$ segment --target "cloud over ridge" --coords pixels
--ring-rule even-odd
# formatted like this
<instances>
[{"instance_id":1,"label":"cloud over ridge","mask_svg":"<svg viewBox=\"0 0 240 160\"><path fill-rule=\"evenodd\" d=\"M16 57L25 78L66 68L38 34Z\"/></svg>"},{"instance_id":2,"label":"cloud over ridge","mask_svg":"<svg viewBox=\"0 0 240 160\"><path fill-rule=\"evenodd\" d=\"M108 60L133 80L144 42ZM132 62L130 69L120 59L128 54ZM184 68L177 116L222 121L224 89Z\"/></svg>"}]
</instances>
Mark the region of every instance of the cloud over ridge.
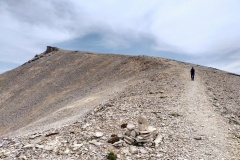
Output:
<instances>
[{"instance_id":1,"label":"cloud over ridge","mask_svg":"<svg viewBox=\"0 0 240 160\"><path fill-rule=\"evenodd\" d=\"M151 44L148 45L149 48L144 48L145 54L159 52L160 57L162 52L169 51L169 58L175 58L170 52L178 54L180 56L188 56L193 58L200 57L198 61L190 61L192 62L219 68L225 70L240 73L239 64L239 60L240 54L239 50L240 32L240 14L239 9L240 5L240 1L236 0L231 0L227 1L221 0L216 0L208 1L204 0L190 1L186 0L180 1L155 0L151 1L144 0L132 1L101 0L97 2L92 0L86 1L64 0L43 0L21 1L9 0L0 2L0 20L1 18L0 32L3 38L0 39L0 45L1 61L11 61L15 63L22 63L32 57L34 53L40 53L46 45L56 45L82 38L95 33L102 35L101 41L102 47L115 48L116 53L120 47L126 47L130 44L135 44L140 41L139 39L151 39ZM142 43L146 42L142 40Z\"/></svg>"}]
</instances>

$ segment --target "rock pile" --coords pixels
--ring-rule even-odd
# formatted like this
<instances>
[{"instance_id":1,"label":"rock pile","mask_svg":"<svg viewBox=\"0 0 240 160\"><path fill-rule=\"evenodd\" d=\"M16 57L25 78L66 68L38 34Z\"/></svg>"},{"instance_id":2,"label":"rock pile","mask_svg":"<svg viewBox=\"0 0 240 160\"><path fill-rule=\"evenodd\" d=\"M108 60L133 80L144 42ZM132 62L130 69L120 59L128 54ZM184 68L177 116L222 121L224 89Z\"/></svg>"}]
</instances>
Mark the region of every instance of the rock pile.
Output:
<instances>
[{"instance_id":1,"label":"rock pile","mask_svg":"<svg viewBox=\"0 0 240 160\"><path fill-rule=\"evenodd\" d=\"M133 145L141 146L145 145L155 147L153 146L157 147L162 140L162 136L158 135L157 130L155 127L149 125L145 116L140 115L138 118L138 126L136 129L135 125L131 124L127 124L126 129L126 131L122 137L121 134L118 134L117 136L114 136L108 141L113 143L113 146L117 147L124 146L124 142L128 144ZM120 140L121 137L124 140ZM113 141L115 139L118 141ZM119 138L117 139L116 137L117 137Z\"/></svg>"}]
</instances>

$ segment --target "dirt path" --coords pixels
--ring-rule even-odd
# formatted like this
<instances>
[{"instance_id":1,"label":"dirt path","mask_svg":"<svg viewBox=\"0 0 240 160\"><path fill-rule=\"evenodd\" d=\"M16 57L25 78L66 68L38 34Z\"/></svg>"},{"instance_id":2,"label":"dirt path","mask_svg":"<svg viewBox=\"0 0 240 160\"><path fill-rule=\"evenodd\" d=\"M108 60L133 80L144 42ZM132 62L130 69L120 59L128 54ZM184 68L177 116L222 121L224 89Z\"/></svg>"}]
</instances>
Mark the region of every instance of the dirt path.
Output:
<instances>
[{"instance_id":1,"label":"dirt path","mask_svg":"<svg viewBox=\"0 0 240 160\"><path fill-rule=\"evenodd\" d=\"M235 157L238 151L237 145L232 138L230 131L231 127L225 119L217 113L214 110L205 91L205 88L200 77L200 72L196 77L195 81L190 81L189 70L187 70L182 74L185 84L185 88L182 95L178 110L183 116L184 123L178 124L183 128L179 130L186 134L190 137L184 145L188 145L183 148L186 148L192 152L190 159L239 159Z\"/></svg>"}]
</instances>

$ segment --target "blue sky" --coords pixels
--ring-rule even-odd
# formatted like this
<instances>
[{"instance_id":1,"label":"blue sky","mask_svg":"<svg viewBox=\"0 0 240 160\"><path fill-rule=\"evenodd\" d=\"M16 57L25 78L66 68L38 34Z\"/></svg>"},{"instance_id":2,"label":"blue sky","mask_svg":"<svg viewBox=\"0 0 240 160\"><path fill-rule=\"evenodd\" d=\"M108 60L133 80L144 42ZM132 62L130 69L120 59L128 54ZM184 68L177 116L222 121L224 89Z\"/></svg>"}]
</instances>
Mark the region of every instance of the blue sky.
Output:
<instances>
[{"instance_id":1,"label":"blue sky","mask_svg":"<svg viewBox=\"0 0 240 160\"><path fill-rule=\"evenodd\" d=\"M89 1L78 0L0 0L0 32L1 36L0 41L0 73L4 72L20 65L33 58L35 54L42 53L48 45L54 46L66 49L111 53L135 55L145 55L156 56L178 60L212 67L235 73L240 74L240 11L240 0L196 0L192 1L188 0L130 0L87 0Z\"/></svg>"}]
</instances>

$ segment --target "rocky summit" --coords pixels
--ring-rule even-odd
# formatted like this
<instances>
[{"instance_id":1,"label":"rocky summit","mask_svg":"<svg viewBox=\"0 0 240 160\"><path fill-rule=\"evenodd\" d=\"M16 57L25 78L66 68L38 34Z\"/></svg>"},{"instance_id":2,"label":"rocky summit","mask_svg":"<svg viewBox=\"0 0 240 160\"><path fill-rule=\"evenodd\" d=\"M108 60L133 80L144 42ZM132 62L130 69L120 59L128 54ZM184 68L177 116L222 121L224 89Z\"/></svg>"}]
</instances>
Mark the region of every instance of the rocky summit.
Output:
<instances>
[{"instance_id":1,"label":"rocky summit","mask_svg":"<svg viewBox=\"0 0 240 160\"><path fill-rule=\"evenodd\" d=\"M240 76L212 68L162 58L143 56L132 56L112 54L105 54L64 50L59 48L48 46L46 51L36 56L21 66L0 75L0 159L9 160L17 159L21 160L40 159L73 160L94 160L106 159L133 160L137 159L146 160L172 159L181 160L193 160L197 159L212 160L240 160ZM195 68L195 80L191 81L190 72L191 67Z\"/></svg>"}]
</instances>

